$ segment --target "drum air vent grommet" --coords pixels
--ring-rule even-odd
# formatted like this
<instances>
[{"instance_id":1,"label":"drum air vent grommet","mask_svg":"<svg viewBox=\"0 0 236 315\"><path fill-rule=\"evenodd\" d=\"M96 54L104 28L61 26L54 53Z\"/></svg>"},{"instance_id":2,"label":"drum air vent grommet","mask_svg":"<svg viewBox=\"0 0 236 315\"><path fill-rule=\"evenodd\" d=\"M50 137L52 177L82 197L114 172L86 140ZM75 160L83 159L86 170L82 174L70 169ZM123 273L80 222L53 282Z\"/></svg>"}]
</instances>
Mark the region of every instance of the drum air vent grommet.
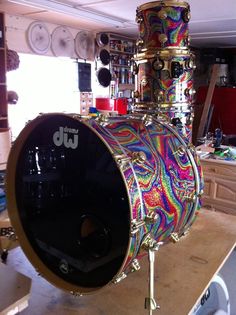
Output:
<instances>
[{"instance_id":1,"label":"drum air vent grommet","mask_svg":"<svg viewBox=\"0 0 236 315\"><path fill-rule=\"evenodd\" d=\"M164 61L158 58L157 59L153 61L152 66L152 68L156 71L162 70L164 67Z\"/></svg>"}]
</instances>

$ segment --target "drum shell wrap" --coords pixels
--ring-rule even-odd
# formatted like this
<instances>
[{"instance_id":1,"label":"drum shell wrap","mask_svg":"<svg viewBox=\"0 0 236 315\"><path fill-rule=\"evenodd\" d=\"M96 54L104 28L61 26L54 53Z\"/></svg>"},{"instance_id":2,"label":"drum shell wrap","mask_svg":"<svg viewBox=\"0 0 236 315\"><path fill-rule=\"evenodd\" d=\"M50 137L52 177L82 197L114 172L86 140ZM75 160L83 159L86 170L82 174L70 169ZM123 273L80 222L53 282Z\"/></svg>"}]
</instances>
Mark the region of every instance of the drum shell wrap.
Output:
<instances>
[{"instance_id":1,"label":"drum shell wrap","mask_svg":"<svg viewBox=\"0 0 236 315\"><path fill-rule=\"evenodd\" d=\"M118 171L116 175L120 180L126 192L123 199L126 200L121 213L126 212L127 221L126 241L124 242L123 259L119 268L115 268L111 278L105 282L110 283L123 272L128 270L133 260L143 255L141 245L145 235L150 234L157 241L169 242L172 232L182 234L193 222L200 207L199 195L202 189L201 170L197 156L186 144L186 142L173 127L152 117L152 121L145 123L143 116L138 114L108 119L102 123L98 120L80 118L75 115L57 114L47 114L38 117L26 126L14 144L9 159L7 173L7 189L9 214L23 249L35 267L50 281L65 290L79 292L83 294L99 289L103 284L86 285L70 281L57 271L55 272L44 260L45 245L38 250L42 243L40 239L45 233L33 231L34 222L31 218L31 208L29 216L24 210L26 201L24 186L39 176L45 179L46 174L42 177L42 174L32 175L27 167L22 167L27 159L26 155L32 147L45 150L48 146L51 151L63 148L64 156L69 156L72 152L85 161L90 157L80 147L81 143L86 143L86 139L80 139L80 134L84 132L98 139L105 147L110 160L114 162ZM118 213L114 213L112 208L106 213L97 211L94 215L102 217L101 221L107 221L112 235L112 243L118 241L122 234L112 231ZM74 198L75 204L78 193L78 203L73 211L66 210L65 224L71 219L70 238L73 233L74 215L79 221L81 208L79 201L79 191L75 180L72 191L76 192ZM38 217L46 227L48 223L42 220L48 220L42 203L40 210L35 211L33 220ZM67 167L71 177L81 167L79 162L74 164L70 162ZM54 143L54 135L60 132L64 133L64 147L63 141ZM157 220L151 223L146 222L144 218L153 213L157 215ZM57 218L53 221L55 239L59 238ZM74 133L74 142L66 138L72 129ZM86 178L81 176L78 181L82 185ZM140 151L145 158L139 160L138 155ZM31 239L35 232L38 240ZM41 190L41 197L48 192ZM63 261L67 259L67 255L62 255ZM104 202L104 208L108 200L99 200ZM54 173L53 181L58 180ZM112 182L115 177L111 174ZM89 155L94 155L92 150ZM61 162L60 168L64 169Z\"/></svg>"},{"instance_id":2,"label":"drum shell wrap","mask_svg":"<svg viewBox=\"0 0 236 315\"><path fill-rule=\"evenodd\" d=\"M182 106L189 104L193 101L193 95L186 93L187 91L191 91L193 88L193 69L186 66L191 57L189 53L184 55L177 53L174 55L169 55L168 58L162 57L162 52L159 57L146 55L147 57L140 58L138 54L135 58L138 69L137 78L138 103L143 102L147 104L158 104L158 108L167 108ZM172 64L177 64L182 68L182 73L174 77L172 73ZM164 66L162 70L156 70L154 65L157 59L158 57L163 62Z\"/></svg>"},{"instance_id":3,"label":"drum shell wrap","mask_svg":"<svg viewBox=\"0 0 236 315\"><path fill-rule=\"evenodd\" d=\"M174 48L178 47L181 48L187 48L188 46L189 37L188 20L185 21L183 17L190 13L189 5L185 2L169 1L164 2L160 1L150 2L140 6L137 10L137 16L136 18L139 25L139 34L141 42L140 46L141 50L145 48L146 49Z\"/></svg>"}]
</instances>

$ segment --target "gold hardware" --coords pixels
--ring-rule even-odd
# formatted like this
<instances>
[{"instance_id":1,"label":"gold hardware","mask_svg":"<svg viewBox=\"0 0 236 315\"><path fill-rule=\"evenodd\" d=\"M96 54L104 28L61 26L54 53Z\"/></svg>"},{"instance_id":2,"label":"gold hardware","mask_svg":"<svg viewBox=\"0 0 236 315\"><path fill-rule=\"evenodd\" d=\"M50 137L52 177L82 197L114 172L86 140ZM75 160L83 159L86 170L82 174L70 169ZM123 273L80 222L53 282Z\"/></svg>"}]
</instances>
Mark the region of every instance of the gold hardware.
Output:
<instances>
[{"instance_id":1,"label":"gold hardware","mask_svg":"<svg viewBox=\"0 0 236 315\"><path fill-rule=\"evenodd\" d=\"M143 18L142 17L137 15L136 18L136 23L140 24L141 23L143 22Z\"/></svg>"},{"instance_id":2,"label":"gold hardware","mask_svg":"<svg viewBox=\"0 0 236 315\"><path fill-rule=\"evenodd\" d=\"M157 100L157 102L163 102L164 100L164 92L159 90L156 90L154 93L155 97Z\"/></svg>"},{"instance_id":3,"label":"gold hardware","mask_svg":"<svg viewBox=\"0 0 236 315\"><path fill-rule=\"evenodd\" d=\"M159 71L157 70L162 70L164 67L164 62L158 58L153 62L152 66L154 70Z\"/></svg>"},{"instance_id":4,"label":"gold hardware","mask_svg":"<svg viewBox=\"0 0 236 315\"><path fill-rule=\"evenodd\" d=\"M149 213L146 217L145 220L145 222L148 224L153 224L157 222L158 218L158 214L154 212Z\"/></svg>"},{"instance_id":5,"label":"gold hardware","mask_svg":"<svg viewBox=\"0 0 236 315\"><path fill-rule=\"evenodd\" d=\"M158 13L158 17L163 20L167 18L167 16L168 16L166 11L162 9L162 11L161 9Z\"/></svg>"},{"instance_id":6,"label":"gold hardware","mask_svg":"<svg viewBox=\"0 0 236 315\"><path fill-rule=\"evenodd\" d=\"M131 269L130 272L135 272L141 269L139 262L137 259L134 259L131 265Z\"/></svg>"},{"instance_id":7,"label":"gold hardware","mask_svg":"<svg viewBox=\"0 0 236 315\"><path fill-rule=\"evenodd\" d=\"M142 248L147 251L151 250L153 251L157 251L159 248L163 243L164 242L157 242L148 232L144 238L141 245Z\"/></svg>"},{"instance_id":8,"label":"gold hardware","mask_svg":"<svg viewBox=\"0 0 236 315\"><path fill-rule=\"evenodd\" d=\"M176 154L180 156L183 156L186 152L186 147L182 145L181 144L175 152L173 152L173 155L177 155Z\"/></svg>"},{"instance_id":9,"label":"gold hardware","mask_svg":"<svg viewBox=\"0 0 236 315\"><path fill-rule=\"evenodd\" d=\"M122 155L123 154L118 155L120 154L115 154L113 155L115 160L120 167L124 167L123 166L131 161L131 158L128 156L124 154Z\"/></svg>"},{"instance_id":10,"label":"gold hardware","mask_svg":"<svg viewBox=\"0 0 236 315\"><path fill-rule=\"evenodd\" d=\"M139 70L139 68L136 62L134 61L132 61L132 65L131 66L132 72L134 75L138 74Z\"/></svg>"},{"instance_id":11,"label":"gold hardware","mask_svg":"<svg viewBox=\"0 0 236 315\"><path fill-rule=\"evenodd\" d=\"M146 113L142 119L143 121L145 126L147 126L153 123L153 116L147 114Z\"/></svg>"},{"instance_id":12,"label":"gold hardware","mask_svg":"<svg viewBox=\"0 0 236 315\"><path fill-rule=\"evenodd\" d=\"M145 77L144 76L141 80L141 82L140 82L142 86L146 86L148 82L147 78Z\"/></svg>"},{"instance_id":13,"label":"gold hardware","mask_svg":"<svg viewBox=\"0 0 236 315\"><path fill-rule=\"evenodd\" d=\"M96 119L97 122L101 125L106 126L104 125L108 124L109 120L109 117L108 116L103 114L99 114L99 115Z\"/></svg>"},{"instance_id":14,"label":"gold hardware","mask_svg":"<svg viewBox=\"0 0 236 315\"><path fill-rule=\"evenodd\" d=\"M139 152L134 152L132 153L132 157L131 161L134 162L138 163L139 164L143 164L146 160L147 159L146 154L142 151L137 151Z\"/></svg>"},{"instance_id":15,"label":"gold hardware","mask_svg":"<svg viewBox=\"0 0 236 315\"><path fill-rule=\"evenodd\" d=\"M179 241L180 239L178 233L171 233L170 236L170 240L174 243L180 242Z\"/></svg>"},{"instance_id":16,"label":"gold hardware","mask_svg":"<svg viewBox=\"0 0 236 315\"><path fill-rule=\"evenodd\" d=\"M185 96L187 97L194 96L196 92L196 90L192 88L193 89L186 88L184 92Z\"/></svg>"},{"instance_id":17,"label":"gold hardware","mask_svg":"<svg viewBox=\"0 0 236 315\"><path fill-rule=\"evenodd\" d=\"M134 218L134 220L132 220L131 225L131 236L133 236L138 233L141 227L145 225L145 221L142 220L138 221L137 222Z\"/></svg>"},{"instance_id":18,"label":"gold hardware","mask_svg":"<svg viewBox=\"0 0 236 315\"><path fill-rule=\"evenodd\" d=\"M136 46L139 46L137 47L142 46L143 46L144 42L142 39L138 39L136 42Z\"/></svg>"},{"instance_id":19,"label":"gold hardware","mask_svg":"<svg viewBox=\"0 0 236 315\"><path fill-rule=\"evenodd\" d=\"M138 91L134 91L133 94L134 99L135 98L139 98L140 95Z\"/></svg>"},{"instance_id":20,"label":"gold hardware","mask_svg":"<svg viewBox=\"0 0 236 315\"><path fill-rule=\"evenodd\" d=\"M123 271L121 274L114 278L112 282L115 284L119 283L120 282L126 278L127 277L127 273L126 275Z\"/></svg>"},{"instance_id":21,"label":"gold hardware","mask_svg":"<svg viewBox=\"0 0 236 315\"><path fill-rule=\"evenodd\" d=\"M159 37L159 41L163 44L168 41L168 39L167 35L163 34L160 34Z\"/></svg>"},{"instance_id":22,"label":"gold hardware","mask_svg":"<svg viewBox=\"0 0 236 315\"><path fill-rule=\"evenodd\" d=\"M189 22L191 18L191 14L189 9L187 8L185 9L184 9L182 13L182 17L184 22L187 23Z\"/></svg>"}]
</instances>

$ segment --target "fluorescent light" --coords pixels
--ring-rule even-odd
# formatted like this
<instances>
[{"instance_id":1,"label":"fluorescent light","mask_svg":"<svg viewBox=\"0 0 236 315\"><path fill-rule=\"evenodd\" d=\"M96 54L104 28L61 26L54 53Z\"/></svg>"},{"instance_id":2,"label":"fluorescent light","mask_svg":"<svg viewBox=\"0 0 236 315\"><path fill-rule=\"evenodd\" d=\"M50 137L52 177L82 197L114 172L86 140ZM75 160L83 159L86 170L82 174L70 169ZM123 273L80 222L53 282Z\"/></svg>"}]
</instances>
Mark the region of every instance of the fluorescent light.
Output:
<instances>
[{"instance_id":1,"label":"fluorescent light","mask_svg":"<svg viewBox=\"0 0 236 315\"><path fill-rule=\"evenodd\" d=\"M32 7L49 11L54 12L66 14L75 17L88 19L94 21L106 23L115 26L120 27L124 26L124 23L128 21L117 18L110 16L104 15L98 12L91 11L83 8L76 8L69 5L62 4L58 2L51 1L45 0L36 0L32 1L22 0L8 0L8 1L16 4L29 6Z\"/></svg>"}]
</instances>

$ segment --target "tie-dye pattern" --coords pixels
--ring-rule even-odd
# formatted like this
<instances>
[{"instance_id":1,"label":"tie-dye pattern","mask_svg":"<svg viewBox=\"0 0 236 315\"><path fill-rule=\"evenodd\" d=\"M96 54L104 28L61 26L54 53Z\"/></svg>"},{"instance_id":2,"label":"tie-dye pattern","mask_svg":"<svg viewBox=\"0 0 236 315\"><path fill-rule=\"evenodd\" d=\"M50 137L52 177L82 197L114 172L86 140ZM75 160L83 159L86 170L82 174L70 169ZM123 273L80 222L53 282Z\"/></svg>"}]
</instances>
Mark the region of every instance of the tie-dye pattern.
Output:
<instances>
[{"instance_id":1,"label":"tie-dye pattern","mask_svg":"<svg viewBox=\"0 0 236 315\"><path fill-rule=\"evenodd\" d=\"M143 47L148 49L150 48L154 49L158 48L179 47L185 48L187 45L187 40L189 33L188 24L183 21L182 13L185 8L177 6L165 6L159 1L155 1L157 2L153 2L153 7L147 8L142 9L142 6L140 6L137 12L137 17L139 17L141 21L139 25L139 29L140 37L143 41ZM167 19L160 19L158 14L163 8L167 15ZM164 43L161 42L159 36L161 34L165 34L168 40Z\"/></svg>"},{"instance_id":2,"label":"tie-dye pattern","mask_svg":"<svg viewBox=\"0 0 236 315\"><path fill-rule=\"evenodd\" d=\"M125 268L139 254L140 246L144 235L151 232L156 240L167 242L172 232L177 232L181 233L193 222L195 215L200 207L198 196L201 189L200 170L196 156L186 149L186 153L182 154L177 152L180 146L185 146L185 142L172 127L164 123L154 119L153 123L145 126L141 118L143 116L135 115L134 118L128 116L117 118L112 118L106 125L102 126L92 119L89 123L99 134L111 149L114 154L123 155L131 157L132 153L140 151L145 153L146 157L145 163L128 162L120 170L124 179L130 201L130 212L131 220L144 220L147 214L154 212L158 215L158 221L154 224L146 224L140 228L138 233L131 237L126 259ZM190 201L194 196L196 201Z\"/></svg>"}]
</instances>

